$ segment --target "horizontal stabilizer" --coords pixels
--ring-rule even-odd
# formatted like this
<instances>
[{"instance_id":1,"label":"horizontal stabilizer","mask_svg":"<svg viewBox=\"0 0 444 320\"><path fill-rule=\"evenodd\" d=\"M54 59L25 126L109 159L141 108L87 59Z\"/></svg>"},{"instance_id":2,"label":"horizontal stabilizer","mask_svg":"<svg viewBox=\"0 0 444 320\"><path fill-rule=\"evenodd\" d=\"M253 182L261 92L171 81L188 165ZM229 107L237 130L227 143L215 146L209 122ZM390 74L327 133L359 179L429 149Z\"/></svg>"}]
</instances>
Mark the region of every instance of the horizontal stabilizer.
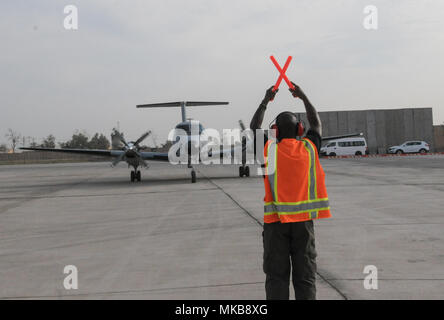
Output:
<instances>
[{"instance_id":1,"label":"horizontal stabilizer","mask_svg":"<svg viewBox=\"0 0 444 320\"><path fill-rule=\"evenodd\" d=\"M149 104L137 105L137 108L146 108L167 107L179 107L183 105L183 104L188 107L189 106L200 106L221 105L227 105L230 103L228 102L211 102L191 101L180 101L178 102L157 103Z\"/></svg>"},{"instance_id":2,"label":"horizontal stabilizer","mask_svg":"<svg viewBox=\"0 0 444 320\"><path fill-rule=\"evenodd\" d=\"M222 105L227 105L230 103L228 102L207 102L191 101L187 101L186 104L186 106L199 106Z\"/></svg>"},{"instance_id":3,"label":"horizontal stabilizer","mask_svg":"<svg viewBox=\"0 0 444 320\"><path fill-rule=\"evenodd\" d=\"M183 122L187 121L186 120L186 107L195 106L206 106L223 105L227 105L230 103L228 102L218 102L190 101L180 101L178 102L159 103L149 104L137 105L137 108L147 108L168 107L181 107L182 119Z\"/></svg>"}]
</instances>

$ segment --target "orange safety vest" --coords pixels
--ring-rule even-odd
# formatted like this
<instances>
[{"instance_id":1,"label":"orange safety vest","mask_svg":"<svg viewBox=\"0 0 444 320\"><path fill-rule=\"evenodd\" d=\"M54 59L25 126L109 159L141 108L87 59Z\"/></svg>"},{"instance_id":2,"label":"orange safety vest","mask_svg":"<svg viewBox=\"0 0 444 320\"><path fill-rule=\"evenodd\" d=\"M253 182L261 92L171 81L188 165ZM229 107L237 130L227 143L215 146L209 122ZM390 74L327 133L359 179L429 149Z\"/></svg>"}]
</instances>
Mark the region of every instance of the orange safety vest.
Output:
<instances>
[{"instance_id":1,"label":"orange safety vest","mask_svg":"<svg viewBox=\"0 0 444 320\"><path fill-rule=\"evenodd\" d=\"M264 223L271 223L280 221L282 223L307 221L308 220L331 217L329 202L325 182L325 174L319 160L317 150L313 143L308 139L305 138L301 140L291 139L282 139L279 143L269 140L266 144L264 149L265 163L265 176L264 183L265 187L264 210Z\"/></svg>"}]
</instances>

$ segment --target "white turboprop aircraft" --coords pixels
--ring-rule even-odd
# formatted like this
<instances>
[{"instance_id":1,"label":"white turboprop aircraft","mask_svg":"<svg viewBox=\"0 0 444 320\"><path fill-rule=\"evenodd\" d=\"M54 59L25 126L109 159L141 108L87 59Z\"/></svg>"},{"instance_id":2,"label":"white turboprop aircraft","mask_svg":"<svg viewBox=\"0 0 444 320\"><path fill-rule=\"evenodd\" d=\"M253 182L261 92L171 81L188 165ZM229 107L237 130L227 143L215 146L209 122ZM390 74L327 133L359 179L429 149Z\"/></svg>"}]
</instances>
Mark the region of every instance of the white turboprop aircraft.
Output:
<instances>
[{"instance_id":1,"label":"white turboprop aircraft","mask_svg":"<svg viewBox=\"0 0 444 320\"><path fill-rule=\"evenodd\" d=\"M130 178L131 182L137 181L141 181L141 173L138 167L148 167L147 161L158 161L169 162L168 152L148 152L140 150L140 144L145 138L149 136L150 130L135 141L126 142L122 136L119 137L124 146L122 150L79 149L59 148L54 148L24 147L20 149L27 150L71 153L96 155L114 158L111 165L114 166L121 161L127 162L127 164L135 169L131 171ZM162 103L138 105L137 108L175 107L181 107L182 121L175 126L175 130L183 130L188 136L184 138L189 143L198 141L204 129L202 125L198 125L198 132L194 133L192 129L192 120L186 119L186 108L194 106L204 106L227 105L229 102L210 102L188 101L176 102ZM249 167L245 165L245 160L240 168L240 176L249 176ZM191 169L191 179L192 183L196 183L196 173L190 161L187 166ZM234 152L232 147L228 150L224 150L220 151L221 158L225 154ZM178 138L176 141L182 140ZM187 149L191 152L191 148Z\"/></svg>"}]
</instances>

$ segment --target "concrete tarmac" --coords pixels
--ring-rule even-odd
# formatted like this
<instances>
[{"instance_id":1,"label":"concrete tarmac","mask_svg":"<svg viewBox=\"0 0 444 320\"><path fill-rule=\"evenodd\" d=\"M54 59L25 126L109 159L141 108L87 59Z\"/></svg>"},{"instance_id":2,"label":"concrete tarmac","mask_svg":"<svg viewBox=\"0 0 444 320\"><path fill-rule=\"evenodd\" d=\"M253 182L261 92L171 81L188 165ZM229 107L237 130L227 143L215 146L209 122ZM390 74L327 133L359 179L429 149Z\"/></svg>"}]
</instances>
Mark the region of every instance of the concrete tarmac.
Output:
<instances>
[{"instance_id":1,"label":"concrete tarmac","mask_svg":"<svg viewBox=\"0 0 444 320\"><path fill-rule=\"evenodd\" d=\"M264 275L262 269L262 247L263 183L260 177L238 178L238 167L198 166L198 183L191 185L189 169L152 162L150 169L142 171L142 182L129 183L129 171L123 164L113 169L106 163L0 166L0 298L98 299L264 299ZM408 157L346 159L322 159L327 178L327 186L331 202L333 218L316 221L315 227L318 256L318 299L444 299L444 156L413 156ZM66 290L63 285L66 265L75 265L78 271L78 290ZM364 289L364 269L368 265L375 265L378 271L378 290Z\"/></svg>"}]
</instances>

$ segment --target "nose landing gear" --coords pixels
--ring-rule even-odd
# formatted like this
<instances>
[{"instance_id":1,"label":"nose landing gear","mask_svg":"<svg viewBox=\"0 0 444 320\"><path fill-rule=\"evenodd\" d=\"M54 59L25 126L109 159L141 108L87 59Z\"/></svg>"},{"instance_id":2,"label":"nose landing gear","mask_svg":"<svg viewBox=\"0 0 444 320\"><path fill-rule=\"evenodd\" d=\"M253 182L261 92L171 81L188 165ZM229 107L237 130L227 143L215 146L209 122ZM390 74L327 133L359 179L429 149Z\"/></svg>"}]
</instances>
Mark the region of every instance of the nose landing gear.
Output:
<instances>
[{"instance_id":1,"label":"nose landing gear","mask_svg":"<svg viewBox=\"0 0 444 320\"><path fill-rule=\"evenodd\" d=\"M131 182L135 182L137 180L139 183L141 180L141 173L139 169L138 171L136 167L134 171L133 169L130 174L130 178Z\"/></svg>"},{"instance_id":2,"label":"nose landing gear","mask_svg":"<svg viewBox=\"0 0 444 320\"><path fill-rule=\"evenodd\" d=\"M191 181L192 183L196 183L197 179L196 177L196 173L193 166L192 167L191 156L192 155L188 154L188 168L192 169L191 174ZM189 148L192 148L191 147L191 145L189 145ZM188 149L190 150L191 150L191 149Z\"/></svg>"}]
</instances>

